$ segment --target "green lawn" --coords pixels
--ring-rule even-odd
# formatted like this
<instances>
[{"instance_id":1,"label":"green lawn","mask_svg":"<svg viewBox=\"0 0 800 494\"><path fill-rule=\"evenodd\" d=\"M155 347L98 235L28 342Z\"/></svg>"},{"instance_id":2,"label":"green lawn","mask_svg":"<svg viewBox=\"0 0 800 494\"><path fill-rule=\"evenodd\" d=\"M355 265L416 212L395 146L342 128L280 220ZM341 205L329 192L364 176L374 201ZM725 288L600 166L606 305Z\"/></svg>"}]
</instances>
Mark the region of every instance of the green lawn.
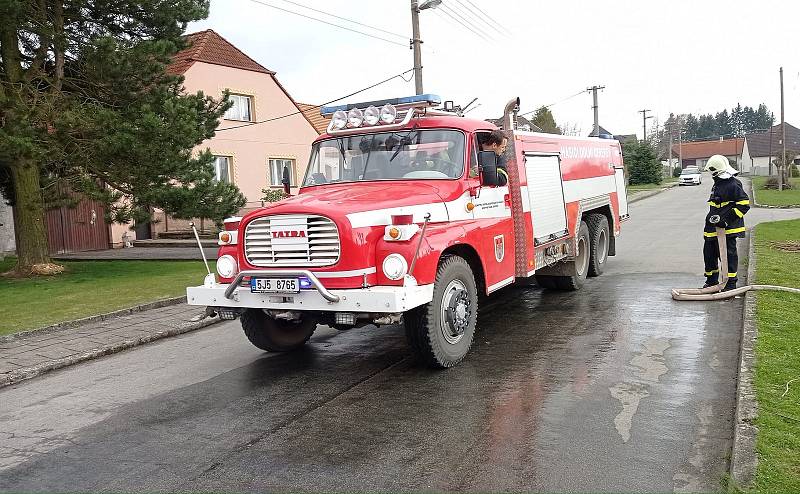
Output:
<instances>
[{"instance_id":1,"label":"green lawn","mask_svg":"<svg viewBox=\"0 0 800 494\"><path fill-rule=\"evenodd\" d=\"M67 272L58 276L29 279L0 278L0 335L11 333L116 310L161 299L184 295L186 286L202 284L205 271L204 265L198 261L77 261L63 263ZM0 272L6 272L14 266L15 259L7 258L0 262Z\"/></svg>"},{"instance_id":2,"label":"green lawn","mask_svg":"<svg viewBox=\"0 0 800 494\"><path fill-rule=\"evenodd\" d=\"M761 205L782 206L800 206L800 179L792 179L792 183L795 189L781 191L775 190L765 190L763 187L768 177L752 177L754 193L756 202Z\"/></svg>"},{"instance_id":3,"label":"green lawn","mask_svg":"<svg viewBox=\"0 0 800 494\"><path fill-rule=\"evenodd\" d=\"M758 292L756 302L756 314L758 329L755 381L757 399L759 404L757 448L759 459L755 481L755 490L761 492L800 492L800 296L788 293L772 292ZM780 242L791 249L791 242L800 242L800 219L760 224L756 228L756 283L800 287L800 252L788 252L780 250Z\"/></svg>"},{"instance_id":4,"label":"green lawn","mask_svg":"<svg viewBox=\"0 0 800 494\"><path fill-rule=\"evenodd\" d=\"M677 181L677 178L669 177L664 179L661 184L648 184L628 185L627 189L629 193L634 193L649 190L661 188L666 186Z\"/></svg>"}]
</instances>

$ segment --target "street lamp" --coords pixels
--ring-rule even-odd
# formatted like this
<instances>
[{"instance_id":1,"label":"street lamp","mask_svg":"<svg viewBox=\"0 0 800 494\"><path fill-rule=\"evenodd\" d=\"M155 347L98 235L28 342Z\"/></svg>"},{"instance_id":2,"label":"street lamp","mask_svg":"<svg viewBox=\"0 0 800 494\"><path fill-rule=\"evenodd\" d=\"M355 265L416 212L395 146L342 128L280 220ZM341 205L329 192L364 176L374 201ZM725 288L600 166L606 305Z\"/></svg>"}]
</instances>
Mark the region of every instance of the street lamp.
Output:
<instances>
[{"instance_id":1,"label":"street lamp","mask_svg":"<svg viewBox=\"0 0 800 494\"><path fill-rule=\"evenodd\" d=\"M437 8L442 2L442 0L426 0L419 4L417 0L411 0L412 22L412 29L413 37L411 40L411 46L413 50L414 65L415 83L416 94L419 95L423 94L422 75L421 50L421 42L419 28L419 11Z\"/></svg>"}]
</instances>

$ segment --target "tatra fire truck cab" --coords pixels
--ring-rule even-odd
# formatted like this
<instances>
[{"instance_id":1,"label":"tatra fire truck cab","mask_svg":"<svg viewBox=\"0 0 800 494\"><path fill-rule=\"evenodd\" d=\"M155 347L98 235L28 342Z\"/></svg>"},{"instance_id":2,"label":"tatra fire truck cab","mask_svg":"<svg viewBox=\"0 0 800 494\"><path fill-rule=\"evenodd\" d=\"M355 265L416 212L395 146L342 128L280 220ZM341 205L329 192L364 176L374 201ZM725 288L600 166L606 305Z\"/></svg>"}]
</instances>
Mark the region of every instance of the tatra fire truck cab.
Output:
<instances>
[{"instance_id":1,"label":"tatra fire truck cab","mask_svg":"<svg viewBox=\"0 0 800 494\"><path fill-rule=\"evenodd\" d=\"M462 117L455 112L434 108L442 103L436 95L421 96L325 108L321 112L332 117L326 133L314 141L310 161L299 194L225 222L225 231L220 232L217 277L209 276L203 285L187 288L188 303L207 307L227 320L240 316L245 335L256 347L268 351L288 351L303 346L320 323L341 330L369 324L382 325L403 324L410 346L422 361L434 367L452 367L463 359L473 343L479 306L484 296L532 276L545 289L578 290L587 277L602 274L608 256L613 256L621 222L628 216L620 146L616 140L572 137L514 130L518 98L506 105L503 128L509 142L503 157L482 149L485 139L496 127L489 122Z\"/></svg>"}]
</instances>

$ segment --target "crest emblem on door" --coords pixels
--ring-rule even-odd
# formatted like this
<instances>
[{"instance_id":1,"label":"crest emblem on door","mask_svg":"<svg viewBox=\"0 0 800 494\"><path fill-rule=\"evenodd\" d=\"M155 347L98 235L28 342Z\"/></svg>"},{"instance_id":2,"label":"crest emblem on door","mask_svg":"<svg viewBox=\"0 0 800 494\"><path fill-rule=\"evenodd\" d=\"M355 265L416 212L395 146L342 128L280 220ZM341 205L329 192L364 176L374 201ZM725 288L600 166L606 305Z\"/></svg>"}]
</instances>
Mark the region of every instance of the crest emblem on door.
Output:
<instances>
[{"instance_id":1,"label":"crest emblem on door","mask_svg":"<svg viewBox=\"0 0 800 494\"><path fill-rule=\"evenodd\" d=\"M497 262L501 262L504 258L505 251L504 246L504 235L499 235L494 237L494 247L495 257Z\"/></svg>"}]
</instances>

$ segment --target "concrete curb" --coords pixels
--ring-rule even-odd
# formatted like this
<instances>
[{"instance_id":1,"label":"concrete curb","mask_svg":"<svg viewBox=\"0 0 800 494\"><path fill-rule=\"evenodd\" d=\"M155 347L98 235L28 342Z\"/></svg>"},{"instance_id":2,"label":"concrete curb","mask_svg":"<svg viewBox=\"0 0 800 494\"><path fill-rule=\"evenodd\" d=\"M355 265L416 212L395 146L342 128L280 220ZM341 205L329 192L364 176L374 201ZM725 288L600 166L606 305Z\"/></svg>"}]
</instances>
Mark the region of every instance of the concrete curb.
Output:
<instances>
[{"instance_id":1,"label":"concrete curb","mask_svg":"<svg viewBox=\"0 0 800 494\"><path fill-rule=\"evenodd\" d=\"M186 303L186 296L159 300L103 314L96 315L43 327L2 336L0 336L0 343L10 342L36 335L52 333L89 323L98 322L109 319L147 310Z\"/></svg>"},{"instance_id":2,"label":"concrete curb","mask_svg":"<svg viewBox=\"0 0 800 494\"><path fill-rule=\"evenodd\" d=\"M756 397L753 384L755 360L755 348L757 337L757 327L755 319L755 306L756 292L750 291L745 294L742 334L741 332L738 375L736 395L735 424L730 465L730 474L737 488L746 489L751 485L757 465L757 456L755 450L757 430L755 422L758 412ZM755 231L751 229L749 238L747 280L748 284L752 284L755 280Z\"/></svg>"},{"instance_id":3,"label":"concrete curb","mask_svg":"<svg viewBox=\"0 0 800 494\"><path fill-rule=\"evenodd\" d=\"M185 333L203 328L219 322L218 316L195 322L191 322L172 328L154 333L141 337L99 347L86 353L57 359L35 366L13 371L0 377L0 388L33 378L54 370L115 353L161 339Z\"/></svg>"},{"instance_id":4,"label":"concrete curb","mask_svg":"<svg viewBox=\"0 0 800 494\"><path fill-rule=\"evenodd\" d=\"M672 183L674 184L669 184L659 189L655 189L647 191L644 191L628 199L628 204L629 204L651 197L678 185L677 183Z\"/></svg>"}]
</instances>

